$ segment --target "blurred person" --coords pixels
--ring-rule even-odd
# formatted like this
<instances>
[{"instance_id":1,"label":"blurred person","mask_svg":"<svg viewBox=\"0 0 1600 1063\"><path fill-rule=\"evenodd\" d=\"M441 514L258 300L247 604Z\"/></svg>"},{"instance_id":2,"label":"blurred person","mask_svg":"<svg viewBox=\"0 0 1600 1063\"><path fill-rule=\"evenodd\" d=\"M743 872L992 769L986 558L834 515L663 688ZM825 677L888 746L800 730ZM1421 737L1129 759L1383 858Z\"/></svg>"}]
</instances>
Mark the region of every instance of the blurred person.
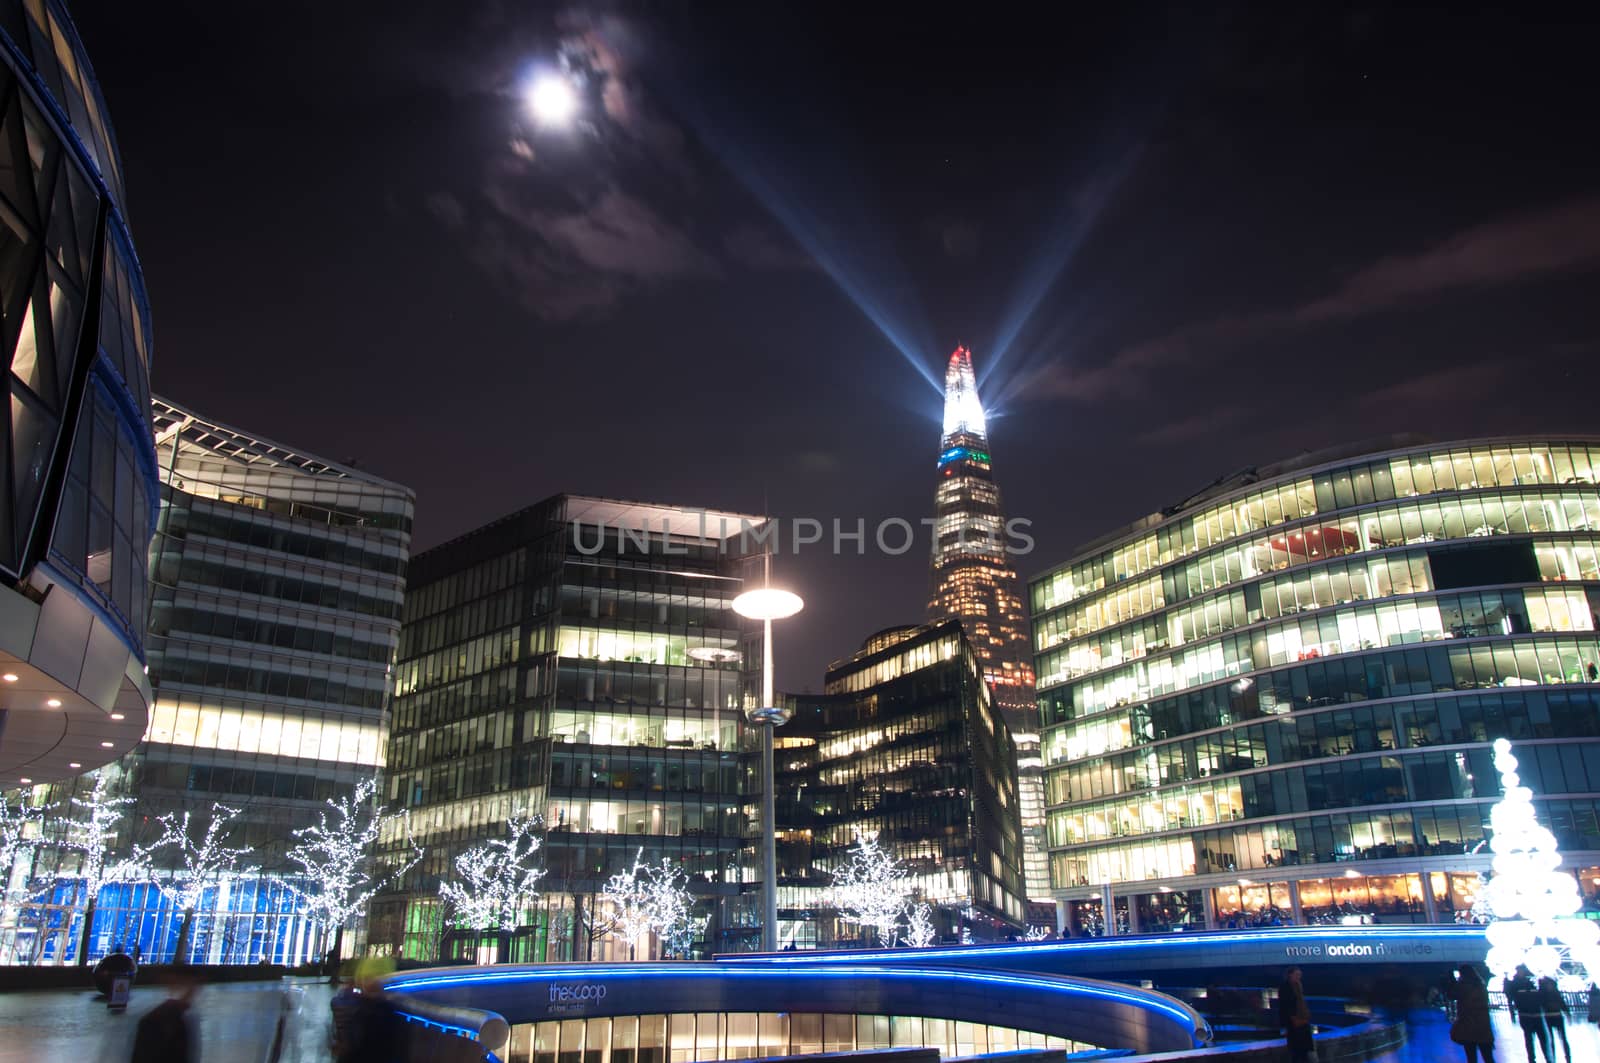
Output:
<instances>
[{"instance_id":1,"label":"blurred person","mask_svg":"<svg viewBox=\"0 0 1600 1063\"><path fill-rule=\"evenodd\" d=\"M197 1063L199 1056L199 1043L195 1031L192 1010L193 1001L199 987L196 978L180 972L171 986L171 995L140 1018L136 1028L131 1063Z\"/></svg>"},{"instance_id":2,"label":"blurred person","mask_svg":"<svg viewBox=\"0 0 1600 1063\"><path fill-rule=\"evenodd\" d=\"M1278 1005L1280 1024L1285 1030L1288 1052L1291 1063L1304 1063L1311 1058L1314 1050L1314 1034L1309 1007L1302 985L1302 971L1298 966L1288 970L1279 990Z\"/></svg>"},{"instance_id":3,"label":"blurred person","mask_svg":"<svg viewBox=\"0 0 1600 1063\"><path fill-rule=\"evenodd\" d=\"M358 963L352 990L340 993L333 1002L336 1030L334 1052L337 1063L401 1063L408 1058L408 1037L407 1024L383 989L382 978L393 971L393 964L382 958L367 958Z\"/></svg>"},{"instance_id":4,"label":"blurred person","mask_svg":"<svg viewBox=\"0 0 1600 1063\"><path fill-rule=\"evenodd\" d=\"M1473 966L1463 965L1457 969L1456 978L1446 983L1445 991L1456 1003L1456 1017L1450 1028L1451 1039L1463 1048L1466 1063L1476 1063L1480 1055L1484 1063L1494 1063L1494 1035L1490 1017L1490 1004L1486 984Z\"/></svg>"},{"instance_id":5,"label":"blurred person","mask_svg":"<svg viewBox=\"0 0 1600 1063\"><path fill-rule=\"evenodd\" d=\"M1600 983L1592 983L1588 989L1587 1004L1587 1021L1593 1024L1600 1024Z\"/></svg>"},{"instance_id":6,"label":"blurred person","mask_svg":"<svg viewBox=\"0 0 1600 1063\"><path fill-rule=\"evenodd\" d=\"M1538 998L1546 1027L1549 1041L1559 1041L1566 1063L1571 1063L1571 1054L1565 1031L1565 1022L1568 1012L1567 1005L1555 979L1547 976L1539 980L1537 987Z\"/></svg>"},{"instance_id":7,"label":"blurred person","mask_svg":"<svg viewBox=\"0 0 1600 1063\"><path fill-rule=\"evenodd\" d=\"M1511 977L1504 980L1503 989L1513 1019L1518 1022L1524 1034L1525 1050L1528 1063L1537 1063L1536 1045L1540 1047L1546 1063L1553 1063L1549 1028L1546 1024L1537 985L1527 965L1519 965Z\"/></svg>"}]
</instances>

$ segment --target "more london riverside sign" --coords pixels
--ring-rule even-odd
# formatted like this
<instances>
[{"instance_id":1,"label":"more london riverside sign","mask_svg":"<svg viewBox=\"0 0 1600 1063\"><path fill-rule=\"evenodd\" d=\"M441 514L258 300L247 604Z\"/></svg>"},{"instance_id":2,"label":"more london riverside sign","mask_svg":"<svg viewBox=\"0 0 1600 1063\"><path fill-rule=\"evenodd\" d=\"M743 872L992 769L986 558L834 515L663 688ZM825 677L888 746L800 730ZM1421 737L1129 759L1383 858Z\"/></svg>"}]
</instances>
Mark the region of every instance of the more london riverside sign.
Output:
<instances>
[{"instance_id":1,"label":"more london riverside sign","mask_svg":"<svg viewBox=\"0 0 1600 1063\"><path fill-rule=\"evenodd\" d=\"M1358 959L1362 960L1385 959L1433 959L1435 954L1434 944L1424 941L1380 941L1376 942L1362 941L1342 942L1332 941L1327 943L1293 944L1283 946L1283 951L1286 959Z\"/></svg>"}]
</instances>

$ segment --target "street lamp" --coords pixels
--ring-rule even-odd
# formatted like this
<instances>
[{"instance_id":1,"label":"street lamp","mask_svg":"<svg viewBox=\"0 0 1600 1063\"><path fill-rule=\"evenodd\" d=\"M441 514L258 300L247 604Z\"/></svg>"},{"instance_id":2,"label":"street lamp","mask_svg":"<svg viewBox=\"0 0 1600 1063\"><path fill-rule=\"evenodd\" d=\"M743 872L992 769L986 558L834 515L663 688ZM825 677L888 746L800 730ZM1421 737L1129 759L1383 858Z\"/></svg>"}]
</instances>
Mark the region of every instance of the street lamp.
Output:
<instances>
[{"instance_id":1,"label":"street lamp","mask_svg":"<svg viewBox=\"0 0 1600 1063\"><path fill-rule=\"evenodd\" d=\"M732 607L740 616L763 622L763 678L762 695L758 705L746 709L747 722L762 729L762 773L763 789L761 823L763 854L762 898L763 902L762 951L773 952L777 950L774 730L788 721L791 711L777 704L774 689L774 664L772 634L772 621L793 616L803 608L803 599L789 591L765 586L742 593L733 600ZM766 563L770 570L770 556Z\"/></svg>"}]
</instances>

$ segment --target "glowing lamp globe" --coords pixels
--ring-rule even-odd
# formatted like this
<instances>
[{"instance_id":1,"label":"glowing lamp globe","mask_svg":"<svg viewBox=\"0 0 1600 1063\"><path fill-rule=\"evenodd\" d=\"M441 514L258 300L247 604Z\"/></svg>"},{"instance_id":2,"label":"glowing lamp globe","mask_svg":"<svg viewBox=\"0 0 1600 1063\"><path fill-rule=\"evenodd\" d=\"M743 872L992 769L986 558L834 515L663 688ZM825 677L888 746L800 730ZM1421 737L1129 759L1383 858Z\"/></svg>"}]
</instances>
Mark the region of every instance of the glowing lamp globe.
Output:
<instances>
[{"instance_id":1,"label":"glowing lamp globe","mask_svg":"<svg viewBox=\"0 0 1600 1063\"><path fill-rule=\"evenodd\" d=\"M731 663L741 660L743 655L739 651L727 648L715 647L696 647L688 650L687 655L690 659L704 663L719 664Z\"/></svg>"},{"instance_id":2,"label":"glowing lamp globe","mask_svg":"<svg viewBox=\"0 0 1600 1063\"><path fill-rule=\"evenodd\" d=\"M569 123L577 109L578 101L572 85L564 78L550 73L537 78L527 92L527 103L535 118L542 124L553 126L563 126Z\"/></svg>"},{"instance_id":3,"label":"glowing lamp globe","mask_svg":"<svg viewBox=\"0 0 1600 1063\"><path fill-rule=\"evenodd\" d=\"M763 587L744 592L735 598L731 604L735 612L748 619L765 621L785 619L799 613L803 607L803 600L796 594L779 588Z\"/></svg>"},{"instance_id":4,"label":"glowing lamp globe","mask_svg":"<svg viewBox=\"0 0 1600 1063\"><path fill-rule=\"evenodd\" d=\"M792 712L788 708L779 706L757 706L745 709L745 716L748 722L757 726L769 724L774 727L782 726L791 718Z\"/></svg>"}]
</instances>

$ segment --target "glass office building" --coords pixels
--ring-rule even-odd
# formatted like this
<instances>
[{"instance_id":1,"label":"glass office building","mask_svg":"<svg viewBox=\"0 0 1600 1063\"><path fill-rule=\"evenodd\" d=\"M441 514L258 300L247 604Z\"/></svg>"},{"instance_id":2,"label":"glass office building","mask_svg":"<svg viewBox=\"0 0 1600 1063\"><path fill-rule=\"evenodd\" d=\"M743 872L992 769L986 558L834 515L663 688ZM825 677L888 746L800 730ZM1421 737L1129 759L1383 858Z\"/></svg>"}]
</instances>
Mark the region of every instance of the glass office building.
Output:
<instances>
[{"instance_id":1,"label":"glass office building","mask_svg":"<svg viewBox=\"0 0 1600 1063\"><path fill-rule=\"evenodd\" d=\"M1022 845L1014 741L983 677L979 658L956 619L917 627L892 628L868 638L859 653L827 670L823 695L793 695L794 717L776 733L776 753L780 947L825 947L862 936L861 928L841 921L829 908L829 884L858 838L873 838L908 870L907 888L934 907L936 932L945 940L991 940L1019 934L1023 923Z\"/></svg>"},{"instance_id":2,"label":"glass office building","mask_svg":"<svg viewBox=\"0 0 1600 1063\"><path fill-rule=\"evenodd\" d=\"M64 779L109 762L132 748L144 731L150 696L144 665L146 550L154 525L157 485L148 402L150 316L143 280L127 225L120 163L97 82L66 10L53 0L3 0L0 5L0 341L9 365L6 429L0 432L0 467L6 471L0 505L0 788Z\"/></svg>"},{"instance_id":3,"label":"glass office building","mask_svg":"<svg viewBox=\"0 0 1600 1063\"><path fill-rule=\"evenodd\" d=\"M949 359L935 501L934 538L930 567L931 586L928 615L931 620L959 618L978 656L984 675L1015 739L1025 848L1024 875L1028 897L1040 901L1049 897L1044 847L1043 785L1034 677L1029 651L1028 622L1019 576L1009 557L1010 539L998 484L994 483L985 414L979 397L970 349L958 346Z\"/></svg>"},{"instance_id":4,"label":"glass office building","mask_svg":"<svg viewBox=\"0 0 1600 1063\"><path fill-rule=\"evenodd\" d=\"M696 899L696 951L734 947L753 926L749 901L753 852L752 763L742 716L751 646L731 603L741 588L756 517L563 494L523 510L415 557L405 604L388 759L387 800L410 811L413 829L428 853L399 889L373 902L372 944L409 957L494 955L530 960L625 958L628 946L590 932L588 917L607 879L642 854L646 862L670 858L688 874ZM542 895L514 927L486 939L445 923L438 892L462 849L500 835L513 814L539 813L545 821Z\"/></svg>"},{"instance_id":5,"label":"glass office building","mask_svg":"<svg viewBox=\"0 0 1600 1063\"><path fill-rule=\"evenodd\" d=\"M1314 455L1250 471L1101 540L1029 583L1044 737L1052 885L1073 932L1311 921L1425 922L1467 918L1489 856L1484 845L1490 808L1501 794L1489 744L1500 736L1512 740L1542 821L1554 831L1592 906L1600 883L1600 646L1593 619L1600 602L1600 439L1522 437L1430 444L1415 440Z\"/></svg>"},{"instance_id":6,"label":"glass office building","mask_svg":"<svg viewBox=\"0 0 1600 1063\"><path fill-rule=\"evenodd\" d=\"M295 829L313 824L329 798L342 798L382 768L390 669L398 638L414 500L408 488L210 420L167 399L152 400L163 504L151 552L149 659L155 697L144 742L113 768L116 792L134 795L126 841L148 844L162 814L192 811L204 825L215 802L240 810L230 825L229 844L250 849L251 873L223 875L200 903L186 959L198 963L299 963L317 957L325 943L295 889L302 869L286 860ZM177 946L182 914L150 884L111 884L100 895L90 959L121 945L151 960L169 960ZM56 855L47 846L35 862L34 874L47 873L56 858L61 927L70 925L76 909L75 854ZM94 790L92 778L54 788L58 805ZM76 931L60 939L64 949L77 942Z\"/></svg>"}]
</instances>

